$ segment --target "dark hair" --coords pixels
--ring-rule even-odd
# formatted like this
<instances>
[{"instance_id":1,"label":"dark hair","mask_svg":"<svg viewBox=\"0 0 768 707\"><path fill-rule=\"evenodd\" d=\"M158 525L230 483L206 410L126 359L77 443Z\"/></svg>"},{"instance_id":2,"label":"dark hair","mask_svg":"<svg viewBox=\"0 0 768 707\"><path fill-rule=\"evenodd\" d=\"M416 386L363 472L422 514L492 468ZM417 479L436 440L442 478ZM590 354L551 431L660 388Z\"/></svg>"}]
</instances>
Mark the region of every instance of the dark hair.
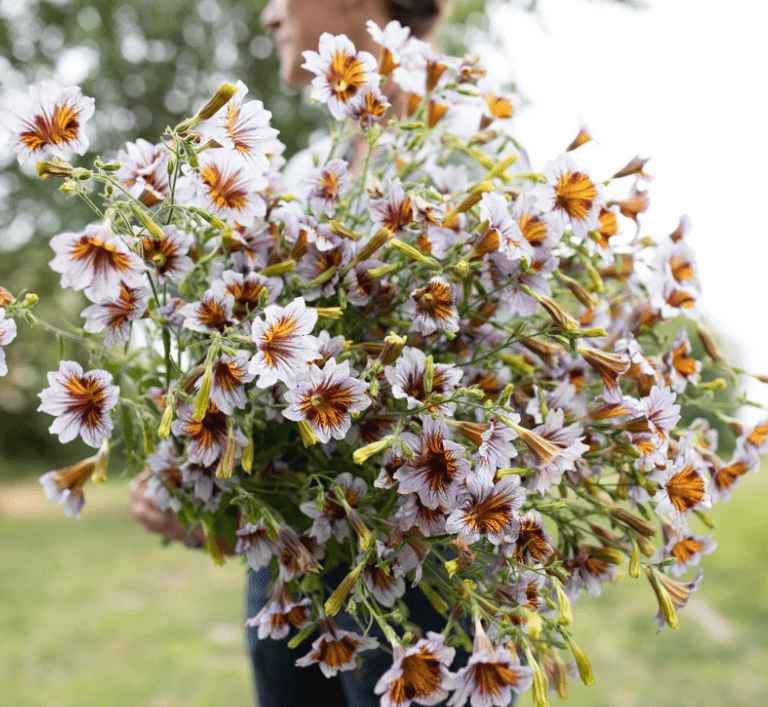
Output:
<instances>
[{"instance_id":1,"label":"dark hair","mask_svg":"<svg viewBox=\"0 0 768 707\"><path fill-rule=\"evenodd\" d=\"M424 38L429 34L441 18L446 2L445 0L385 0L385 5L391 18L398 21L404 26L408 26L415 37Z\"/></svg>"}]
</instances>

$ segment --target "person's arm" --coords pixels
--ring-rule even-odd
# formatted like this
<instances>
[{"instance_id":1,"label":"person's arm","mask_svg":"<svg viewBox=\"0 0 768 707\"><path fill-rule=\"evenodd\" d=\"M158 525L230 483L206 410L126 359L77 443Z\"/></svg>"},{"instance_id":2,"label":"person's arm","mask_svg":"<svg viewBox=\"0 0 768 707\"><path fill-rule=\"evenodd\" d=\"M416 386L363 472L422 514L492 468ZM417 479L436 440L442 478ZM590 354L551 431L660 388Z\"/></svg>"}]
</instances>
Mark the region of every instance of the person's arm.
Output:
<instances>
[{"instance_id":1,"label":"person's arm","mask_svg":"<svg viewBox=\"0 0 768 707\"><path fill-rule=\"evenodd\" d=\"M169 541L179 541L190 547L203 547L205 543L205 535L201 526L196 525L188 532L180 522L172 510L168 509L164 510L160 509L153 498L145 496L146 483L152 472L144 469L129 486L129 513L142 524L147 531L161 535ZM235 554L233 549L224 537L218 536L217 541L219 548L223 554L229 555Z\"/></svg>"}]
</instances>

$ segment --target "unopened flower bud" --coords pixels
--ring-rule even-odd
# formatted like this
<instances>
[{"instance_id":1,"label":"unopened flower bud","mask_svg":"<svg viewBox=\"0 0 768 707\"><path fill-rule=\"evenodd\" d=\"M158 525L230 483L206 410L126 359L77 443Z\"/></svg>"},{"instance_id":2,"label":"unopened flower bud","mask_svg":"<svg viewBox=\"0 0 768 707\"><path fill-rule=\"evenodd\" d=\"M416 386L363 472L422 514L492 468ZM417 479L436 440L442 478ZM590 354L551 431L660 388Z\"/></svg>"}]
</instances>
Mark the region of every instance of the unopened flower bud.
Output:
<instances>
[{"instance_id":1,"label":"unopened flower bud","mask_svg":"<svg viewBox=\"0 0 768 707\"><path fill-rule=\"evenodd\" d=\"M259 271L259 274L267 277L278 276L293 272L295 271L295 262L292 258L285 261L268 266Z\"/></svg>"},{"instance_id":2,"label":"unopened flower bud","mask_svg":"<svg viewBox=\"0 0 768 707\"><path fill-rule=\"evenodd\" d=\"M318 307L314 309L316 310L319 318L324 319L332 320L336 320L340 319L343 315L343 310L339 307Z\"/></svg>"},{"instance_id":3,"label":"unopened flower bud","mask_svg":"<svg viewBox=\"0 0 768 707\"><path fill-rule=\"evenodd\" d=\"M328 225L330 230L333 234L346 239L354 241L358 241L361 240L361 236L352 231L339 221L335 220L330 220Z\"/></svg>"},{"instance_id":4,"label":"unopened flower bud","mask_svg":"<svg viewBox=\"0 0 768 707\"><path fill-rule=\"evenodd\" d=\"M575 643L572 639L569 634L565 633L563 635L567 642L575 658L580 678L585 685L590 686L594 684L594 678L592 672L590 663L586 655Z\"/></svg>"},{"instance_id":5,"label":"unopened flower bud","mask_svg":"<svg viewBox=\"0 0 768 707\"><path fill-rule=\"evenodd\" d=\"M167 439L170 434L174 411L175 397L171 392L166 397L165 409L162 416L160 424L158 428L158 436L162 439Z\"/></svg>"},{"instance_id":6,"label":"unopened flower bud","mask_svg":"<svg viewBox=\"0 0 768 707\"><path fill-rule=\"evenodd\" d=\"M309 447L317 444L319 440L314 433L310 423L306 420L302 420L298 422L300 434L304 447Z\"/></svg>"},{"instance_id":7,"label":"unopened flower bud","mask_svg":"<svg viewBox=\"0 0 768 707\"><path fill-rule=\"evenodd\" d=\"M650 567L646 567L646 574L657 597L661 611L664 615L666 622L671 628L676 629L679 625L674 605L672 599L660 579L660 575Z\"/></svg>"},{"instance_id":8,"label":"unopened flower bud","mask_svg":"<svg viewBox=\"0 0 768 707\"><path fill-rule=\"evenodd\" d=\"M0 287L0 307L5 307L9 305L13 302L13 297L9 291L2 287Z\"/></svg>"},{"instance_id":9,"label":"unopened flower bud","mask_svg":"<svg viewBox=\"0 0 768 707\"><path fill-rule=\"evenodd\" d=\"M328 616L335 616L339 611L343 603L357 582L362 570L362 564L354 568L342 581L325 603L325 611Z\"/></svg>"},{"instance_id":10,"label":"unopened flower bud","mask_svg":"<svg viewBox=\"0 0 768 707\"><path fill-rule=\"evenodd\" d=\"M222 479L226 479L231 477L234 469L234 460L236 449L236 442L233 430L231 426L229 426L224 449L215 472L216 477Z\"/></svg>"},{"instance_id":11,"label":"unopened flower bud","mask_svg":"<svg viewBox=\"0 0 768 707\"><path fill-rule=\"evenodd\" d=\"M570 600L568 596L562 588L560 584L556 582L555 589L559 606L559 619L561 623L566 626L570 625L573 621L573 617Z\"/></svg>"},{"instance_id":12,"label":"unopened flower bud","mask_svg":"<svg viewBox=\"0 0 768 707\"><path fill-rule=\"evenodd\" d=\"M584 286L576 280L565 275L556 269L554 273L558 280L566 286L581 304L590 309L594 308L597 304L597 300L594 296L590 294Z\"/></svg>"},{"instance_id":13,"label":"unopened flower bud","mask_svg":"<svg viewBox=\"0 0 768 707\"><path fill-rule=\"evenodd\" d=\"M193 420L200 421L205 417L208 406L212 381L212 360L205 367L200 388L196 398L193 413Z\"/></svg>"},{"instance_id":14,"label":"unopened flower bud","mask_svg":"<svg viewBox=\"0 0 768 707\"><path fill-rule=\"evenodd\" d=\"M433 258L425 255L415 247L398 239L392 239L389 243L389 245L413 260L435 267L439 266L438 262Z\"/></svg>"},{"instance_id":15,"label":"unopened flower bud","mask_svg":"<svg viewBox=\"0 0 768 707\"><path fill-rule=\"evenodd\" d=\"M536 660L530 648L526 647L525 650L526 662L528 666L532 667L534 671L533 675L532 690L533 703L535 707L549 707L547 679L542 668Z\"/></svg>"},{"instance_id":16,"label":"unopened flower bud","mask_svg":"<svg viewBox=\"0 0 768 707\"><path fill-rule=\"evenodd\" d=\"M394 439L394 435L388 435L383 438L358 449L354 451L352 456L353 460L356 464L361 464L363 463L372 456L389 447Z\"/></svg>"},{"instance_id":17,"label":"unopened flower bud","mask_svg":"<svg viewBox=\"0 0 768 707\"><path fill-rule=\"evenodd\" d=\"M252 438L249 438L249 444L244 448L240 462L241 469L247 474L251 474L254 456L254 442Z\"/></svg>"},{"instance_id":18,"label":"unopened flower bud","mask_svg":"<svg viewBox=\"0 0 768 707\"><path fill-rule=\"evenodd\" d=\"M653 537L657 531L652 525L643 519L621 508L614 508L611 512L612 516L624 524L631 528L637 533L645 537Z\"/></svg>"},{"instance_id":19,"label":"unopened flower bud","mask_svg":"<svg viewBox=\"0 0 768 707\"><path fill-rule=\"evenodd\" d=\"M628 572L631 577L636 578L640 577L640 571L641 567L640 562L640 551L636 539L633 537L631 541L631 552Z\"/></svg>"},{"instance_id":20,"label":"unopened flower bud","mask_svg":"<svg viewBox=\"0 0 768 707\"><path fill-rule=\"evenodd\" d=\"M576 136L565 150L567 152L572 151L592 140L592 137L587 127L583 125Z\"/></svg>"},{"instance_id":21,"label":"unopened flower bud","mask_svg":"<svg viewBox=\"0 0 768 707\"><path fill-rule=\"evenodd\" d=\"M238 91L237 87L228 83L223 83L219 88L211 99L202 107L194 117L177 125L175 129L177 133L185 132L198 123L213 117Z\"/></svg>"}]
</instances>

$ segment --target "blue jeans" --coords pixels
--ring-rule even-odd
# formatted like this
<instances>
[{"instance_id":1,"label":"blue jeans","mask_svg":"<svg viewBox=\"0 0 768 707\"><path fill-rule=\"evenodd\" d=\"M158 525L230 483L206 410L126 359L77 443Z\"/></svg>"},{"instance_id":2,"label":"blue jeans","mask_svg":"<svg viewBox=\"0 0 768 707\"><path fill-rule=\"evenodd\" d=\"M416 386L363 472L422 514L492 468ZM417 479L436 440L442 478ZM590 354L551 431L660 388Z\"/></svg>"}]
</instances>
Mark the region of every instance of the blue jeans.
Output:
<instances>
[{"instance_id":1,"label":"blue jeans","mask_svg":"<svg viewBox=\"0 0 768 707\"><path fill-rule=\"evenodd\" d=\"M392 656L380 649L365 652L362 667L349 671L343 671L333 678L326 678L316 664L305 668L294 666L295 660L307 654L316 635L305 641L295 649L288 649L286 640L258 639L257 628L247 628L247 638L254 671L255 687L259 707L297 707L304 704L326 704L332 707L380 707L380 696L374 694L374 688L380 676L392 666ZM444 627L444 620L434 609L419 589L408 589L403 598L410 612L410 620L421 628L424 633L428 631L440 632ZM272 577L269 567L256 572L250 571L248 575L247 616L252 618L267 602L267 588ZM333 619L345 630L359 632L359 628L350 614L341 612ZM343 567L327 573L331 585L338 585L347 573ZM454 671L466 664L469 655L459 647L452 667ZM371 634L385 644L381 630L376 625Z\"/></svg>"}]
</instances>

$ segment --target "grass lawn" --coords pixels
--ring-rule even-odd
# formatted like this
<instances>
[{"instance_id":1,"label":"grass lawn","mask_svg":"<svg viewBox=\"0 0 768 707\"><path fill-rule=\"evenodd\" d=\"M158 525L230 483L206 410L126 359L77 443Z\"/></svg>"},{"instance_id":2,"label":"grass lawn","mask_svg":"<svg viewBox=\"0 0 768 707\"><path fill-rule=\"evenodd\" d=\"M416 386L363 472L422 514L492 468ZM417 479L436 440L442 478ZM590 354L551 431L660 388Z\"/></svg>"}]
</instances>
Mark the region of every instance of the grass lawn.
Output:
<instances>
[{"instance_id":1,"label":"grass lawn","mask_svg":"<svg viewBox=\"0 0 768 707\"><path fill-rule=\"evenodd\" d=\"M205 554L178 546L164 547L132 521L125 510L127 494L124 482L89 488L82 521L66 520L59 506L47 503L37 483L23 483L0 486L0 536L4 539L0 601L0 704L16 707L101 707L105 706L198 707L252 704L249 669L243 647L242 624L243 566L236 560L218 569ZM607 586L599 599L583 596L574 605L574 637L592 661L596 684L588 689L577 680L570 682L571 704L591 706L752 707L768 703L768 471L765 467L761 475L745 477L730 503L713 508L719 547L714 555L703 558L704 585L680 616L680 628L656 635L652 619L658 608L647 580L625 577L619 586ZM518 702L521 707L531 707L530 693Z\"/></svg>"}]
</instances>

